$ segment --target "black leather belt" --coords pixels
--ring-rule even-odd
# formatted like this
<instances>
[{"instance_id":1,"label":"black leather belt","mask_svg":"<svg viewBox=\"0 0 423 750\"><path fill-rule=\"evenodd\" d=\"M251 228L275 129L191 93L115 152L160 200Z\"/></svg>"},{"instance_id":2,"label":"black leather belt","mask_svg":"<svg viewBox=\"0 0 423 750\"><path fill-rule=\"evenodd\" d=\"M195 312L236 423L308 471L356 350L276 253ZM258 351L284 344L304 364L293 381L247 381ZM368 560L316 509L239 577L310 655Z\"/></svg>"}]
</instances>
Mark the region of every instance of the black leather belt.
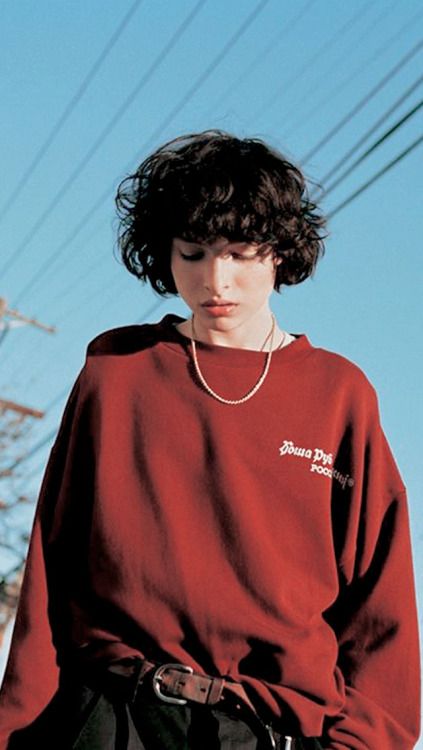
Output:
<instances>
[{"instance_id":1,"label":"black leather belt","mask_svg":"<svg viewBox=\"0 0 423 750\"><path fill-rule=\"evenodd\" d=\"M250 724L252 723L259 736L264 742L259 746L271 750L295 750L295 740L289 736L282 737L277 743L276 735L270 726L266 725L260 718L241 684L221 677L215 677L195 672L190 666L178 663L157 664L147 660L135 659L129 659L109 664L107 670L109 674L130 679L133 687L133 697L135 698L138 687L147 681L151 684L154 695L164 703L176 705L185 705L189 703L199 704L215 707L219 705L224 708L225 704L237 709L241 719L248 715Z\"/></svg>"}]
</instances>

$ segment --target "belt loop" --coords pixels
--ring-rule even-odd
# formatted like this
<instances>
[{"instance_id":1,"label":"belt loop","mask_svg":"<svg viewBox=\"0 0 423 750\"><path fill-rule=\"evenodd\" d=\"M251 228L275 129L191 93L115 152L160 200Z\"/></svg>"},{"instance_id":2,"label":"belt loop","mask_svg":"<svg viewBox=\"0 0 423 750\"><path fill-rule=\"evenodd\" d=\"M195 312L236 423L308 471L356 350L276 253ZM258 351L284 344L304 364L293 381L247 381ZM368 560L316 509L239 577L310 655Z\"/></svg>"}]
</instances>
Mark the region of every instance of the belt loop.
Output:
<instances>
[{"instance_id":1,"label":"belt loop","mask_svg":"<svg viewBox=\"0 0 423 750\"><path fill-rule=\"evenodd\" d=\"M127 701L132 704L135 701L138 689L141 683L146 661L138 657L132 657L111 663L107 668L107 674L114 680L121 680L125 687L122 691Z\"/></svg>"},{"instance_id":2,"label":"belt loop","mask_svg":"<svg viewBox=\"0 0 423 750\"><path fill-rule=\"evenodd\" d=\"M137 657L134 660L134 673L130 676L131 688L131 696L130 701L132 705L135 701L140 684L141 685L145 662L141 658Z\"/></svg>"}]
</instances>

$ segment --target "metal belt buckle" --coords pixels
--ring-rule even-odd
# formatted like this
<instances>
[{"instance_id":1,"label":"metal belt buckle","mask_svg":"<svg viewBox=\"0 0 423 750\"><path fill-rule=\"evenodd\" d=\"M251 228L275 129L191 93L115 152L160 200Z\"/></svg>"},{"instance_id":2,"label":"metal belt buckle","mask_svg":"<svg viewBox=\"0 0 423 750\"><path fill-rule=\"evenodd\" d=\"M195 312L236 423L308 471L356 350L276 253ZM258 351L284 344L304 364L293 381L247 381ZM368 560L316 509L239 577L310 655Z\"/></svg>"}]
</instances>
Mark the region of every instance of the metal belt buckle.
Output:
<instances>
[{"instance_id":1,"label":"metal belt buckle","mask_svg":"<svg viewBox=\"0 0 423 750\"><path fill-rule=\"evenodd\" d=\"M267 732L271 750L276 750L276 741L272 727L269 725L265 725L265 728Z\"/></svg>"},{"instance_id":2,"label":"metal belt buckle","mask_svg":"<svg viewBox=\"0 0 423 750\"><path fill-rule=\"evenodd\" d=\"M293 738L290 736L285 736L280 739L284 740L283 745L284 746L280 745L281 750L293 750ZM268 732L271 746L272 750L276 750L277 745L276 744L276 740L274 736L272 728L268 725L266 728Z\"/></svg>"},{"instance_id":3,"label":"metal belt buckle","mask_svg":"<svg viewBox=\"0 0 423 750\"><path fill-rule=\"evenodd\" d=\"M178 671L182 673L193 674L193 669L189 666L178 663L169 663L159 666L154 672L152 678L152 685L155 695L161 700L167 703L181 705L186 705L187 700L165 695L161 690L161 683L163 679L163 674L170 669Z\"/></svg>"},{"instance_id":4,"label":"metal belt buckle","mask_svg":"<svg viewBox=\"0 0 423 750\"><path fill-rule=\"evenodd\" d=\"M280 750L293 750L293 738L290 736L285 736L280 739L284 740L283 745L278 745L280 748ZM276 741L272 727L266 724L266 728L269 738L271 750L276 750L277 746Z\"/></svg>"}]
</instances>

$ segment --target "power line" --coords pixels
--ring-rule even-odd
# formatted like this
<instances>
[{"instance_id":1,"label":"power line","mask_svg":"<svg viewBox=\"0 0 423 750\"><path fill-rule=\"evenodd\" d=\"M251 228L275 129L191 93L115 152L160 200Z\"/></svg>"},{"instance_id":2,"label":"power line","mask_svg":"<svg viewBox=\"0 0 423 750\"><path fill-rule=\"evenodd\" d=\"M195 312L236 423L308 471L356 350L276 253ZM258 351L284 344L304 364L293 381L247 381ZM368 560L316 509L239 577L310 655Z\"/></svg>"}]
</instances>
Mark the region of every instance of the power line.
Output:
<instances>
[{"instance_id":1,"label":"power line","mask_svg":"<svg viewBox=\"0 0 423 750\"><path fill-rule=\"evenodd\" d=\"M75 93L66 106L58 120L39 149L18 183L6 202L0 212L0 221L3 219L19 195L40 162L57 137L66 122L83 96L88 87L99 71L102 65L113 48L134 14L144 0L135 0L112 35Z\"/></svg>"},{"instance_id":2,"label":"power line","mask_svg":"<svg viewBox=\"0 0 423 750\"><path fill-rule=\"evenodd\" d=\"M296 119L288 130L283 133L283 138L287 138L292 132L296 131L306 124L310 122L311 117L322 108L330 101L341 91L345 91L346 87L365 70L367 74L370 65L387 51L392 49L392 46L403 33L408 30L411 25L415 25L416 21L423 15L423 11L420 11L390 37L371 55L367 58L347 76L342 79L339 83L314 105ZM384 19L386 16L387 10L385 7L382 13ZM378 22L379 18L377 18L376 23Z\"/></svg>"},{"instance_id":3,"label":"power line","mask_svg":"<svg viewBox=\"0 0 423 750\"><path fill-rule=\"evenodd\" d=\"M338 42L343 34L367 11L368 7L365 2L362 7L327 40L320 46L317 50L291 78L287 82L285 81L280 84L270 97L268 97L256 112L254 112L250 118L250 121L261 118L271 106L277 101L280 94L285 94L289 88L293 85L306 73L309 68L313 66L322 54L326 55L329 48Z\"/></svg>"},{"instance_id":4,"label":"power line","mask_svg":"<svg viewBox=\"0 0 423 750\"><path fill-rule=\"evenodd\" d=\"M364 134L344 155L320 180L322 184L326 183L348 160L368 139L386 120L423 82L423 74L404 92L404 94L396 100L392 106L385 111L381 117L377 119L373 126L367 130ZM331 185L329 189L333 189Z\"/></svg>"},{"instance_id":5,"label":"power line","mask_svg":"<svg viewBox=\"0 0 423 750\"><path fill-rule=\"evenodd\" d=\"M214 70L240 38L262 10L268 4L269 0L262 0L244 22L237 31L224 46L220 53L218 54L178 104L171 112L162 124L154 133L151 137L150 141L156 138L167 126L173 118L185 105ZM17 462L21 463L31 457L49 442L56 435L56 430L50 433L22 458ZM151 307L143 317L147 317L163 303L162 299ZM92 209L78 225L78 232L85 224L88 219L92 214ZM105 194L103 194L100 199L94 205L94 211L103 203ZM12 470L18 464L14 463ZM58 401L60 397L57 397L54 402Z\"/></svg>"},{"instance_id":6,"label":"power line","mask_svg":"<svg viewBox=\"0 0 423 750\"><path fill-rule=\"evenodd\" d=\"M71 286L69 282L69 277L65 271L68 264L72 264L74 257L72 254L68 254L63 260L60 267L61 279L63 279L65 286L61 290L60 286L55 295L49 297L49 306L60 300L72 293L72 287L77 286L81 281L85 281L90 273L99 267L99 258L97 257L88 265L84 267L78 276L73 281ZM93 239L98 238L99 231L104 229L104 219L102 218L94 224L81 245L79 249L82 250L92 243ZM57 290L57 272L55 268L50 265L48 270L43 275L43 281L47 283L50 277L54 278L54 285Z\"/></svg>"},{"instance_id":7,"label":"power line","mask_svg":"<svg viewBox=\"0 0 423 750\"><path fill-rule=\"evenodd\" d=\"M411 109L370 146L363 154L354 161L350 167L341 174L333 183L323 190L325 196L331 192L354 170L385 141L390 137L420 110L423 106L423 100L422 100Z\"/></svg>"},{"instance_id":8,"label":"power line","mask_svg":"<svg viewBox=\"0 0 423 750\"><path fill-rule=\"evenodd\" d=\"M137 161L147 149L152 145L154 145L157 139L173 120L192 98L199 89L215 70L222 61L239 40L263 9L268 4L269 0L261 0L241 25L237 31L228 41L190 88L157 129L153 133L151 137L143 144L136 156Z\"/></svg>"},{"instance_id":9,"label":"power line","mask_svg":"<svg viewBox=\"0 0 423 750\"><path fill-rule=\"evenodd\" d=\"M50 431L46 436L39 441L25 454L14 461L5 471L9 472L13 472L15 468L25 462L36 454L56 437L59 427L58 425L54 430ZM135 324L141 324L163 304L165 300L162 299L157 301L144 313L142 317L137 320ZM61 391L59 395L55 397L45 409L45 413L49 412L51 409L69 393L72 386L70 385L69 387Z\"/></svg>"},{"instance_id":10,"label":"power line","mask_svg":"<svg viewBox=\"0 0 423 750\"><path fill-rule=\"evenodd\" d=\"M421 40L380 80L376 86L375 86L326 134L300 161L302 165L306 163L325 145L367 104L399 71L413 57L418 53L423 46L423 40Z\"/></svg>"},{"instance_id":11,"label":"power line","mask_svg":"<svg viewBox=\"0 0 423 750\"><path fill-rule=\"evenodd\" d=\"M417 147L423 142L423 134L413 142L413 143L387 164L343 201L327 214L328 218L330 219L342 210L384 175Z\"/></svg>"},{"instance_id":12,"label":"power line","mask_svg":"<svg viewBox=\"0 0 423 750\"><path fill-rule=\"evenodd\" d=\"M124 171L129 171L133 166L133 162L139 160L140 156L156 139L190 100L201 86L210 76L228 53L241 37L270 0L261 0L220 51L175 106L133 158ZM85 215L68 237L49 257L24 288L19 297L15 301L15 305L32 288L34 284L43 274L46 269L51 266L52 258L57 259L59 255L72 241L109 196L115 185L116 181L114 180L112 186L102 193L93 206ZM206 0L200 0L195 10L199 10L199 6L203 4ZM158 61L163 60L163 51Z\"/></svg>"},{"instance_id":13,"label":"power line","mask_svg":"<svg viewBox=\"0 0 423 750\"><path fill-rule=\"evenodd\" d=\"M0 272L0 277L12 267L67 192L86 167L105 140L115 127L141 90L147 83L166 57L207 0L199 0L159 54L131 92L127 97L82 159L29 231L13 254L13 256Z\"/></svg>"},{"instance_id":14,"label":"power line","mask_svg":"<svg viewBox=\"0 0 423 750\"><path fill-rule=\"evenodd\" d=\"M114 278L110 280L110 284L103 283L99 288L86 294L83 299L79 299L77 303L71 304L55 321L55 325L61 325L62 321L68 320L73 314L75 310L78 311L89 303L92 310L93 301L101 294L103 298L103 304L100 308L95 310L95 315L97 319L104 307L109 308L111 301L114 301L119 293L116 289L116 277L114 274ZM25 351L25 361L31 360L33 354L38 353L38 360L40 352L39 344L34 343L33 347ZM24 363L17 364L8 379L15 382L21 371ZM66 294L70 293L74 287L78 285L79 277L67 287ZM143 314L143 319L156 309L154 304L151 309L147 309L146 313ZM98 260L84 271L85 276L90 270L98 265ZM104 300L104 295L109 288L113 288L112 294ZM36 380L43 371L43 366L38 374L38 372L33 373L32 377ZM159 304L164 302L160 299Z\"/></svg>"},{"instance_id":15,"label":"power line","mask_svg":"<svg viewBox=\"0 0 423 750\"><path fill-rule=\"evenodd\" d=\"M114 180L112 185L103 192L70 233L45 261L38 270L28 282L15 301L15 305L20 301L22 297L26 296L40 278L44 279L44 275L47 270L51 269L52 265L58 261L60 256L80 233L82 230L110 196L117 180Z\"/></svg>"},{"instance_id":16,"label":"power line","mask_svg":"<svg viewBox=\"0 0 423 750\"><path fill-rule=\"evenodd\" d=\"M270 52L274 51L276 44L280 41L281 37L294 29L297 24L303 17L313 4L315 4L316 0L309 0L295 17L290 21L281 27L278 31L270 40L263 51L256 55L252 61L228 88L219 96L218 101L209 108L204 115L205 121L216 112L216 106L229 97L234 91L238 89L243 82L250 74L254 70L260 65Z\"/></svg>"},{"instance_id":17,"label":"power line","mask_svg":"<svg viewBox=\"0 0 423 750\"><path fill-rule=\"evenodd\" d=\"M281 138L282 141L286 140L291 133L296 130L297 123L304 123L304 115L298 115L298 110L301 114L301 106L313 99L322 87L326 90L328 82L332 82L336 74L340 73L343 65L347 64L350 69L351 58L357 54L357 48L362 47L364 39L371 34L374 38L374 27L380 28L380 24L382 20L384 21L396 4L396 0L393 0L391 4L384 7L381 13L371 20L364 30L358 30L358 35L353 38L348 46L343 45L339 54L334 60L328 57L326 69L318 68L316 72L315 80L310 74L308 88L304 88L297 92L297 98L290 106L288 111L284 114L283 123L284 128L292 119L295 124L283 131Z\"/></svg>"},{"instance_id":18,"label":"power line","mask_svg":"<svg viewBox=\"0 0 423 750\"><path fill-rule=\"evenodd\" d=\"M135 324L140 324L144 322L164 304L166 300L164 298L157 300L149 307L147 309L135 322ZM108 300L107 299L105 305L101 307L99 313L103 308L103 307L109 305Z\"/></svg>"}]
</instances>

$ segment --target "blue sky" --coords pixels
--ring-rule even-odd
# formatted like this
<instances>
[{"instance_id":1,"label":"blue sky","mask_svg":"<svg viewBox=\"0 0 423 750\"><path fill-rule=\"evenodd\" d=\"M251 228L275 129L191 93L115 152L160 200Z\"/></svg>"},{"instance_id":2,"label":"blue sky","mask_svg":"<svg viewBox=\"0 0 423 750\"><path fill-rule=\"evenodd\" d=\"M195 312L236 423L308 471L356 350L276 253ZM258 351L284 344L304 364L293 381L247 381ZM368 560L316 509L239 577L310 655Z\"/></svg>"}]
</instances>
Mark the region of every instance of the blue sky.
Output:
<instances>
[{"instance_id":1,"label":"blue sky","mask_svg":"<svg viewBox=\"0 0 423 750\"><path fill-rule=\"evenodd\" d=\"M0 346L0 395L43 410L55 403L31 432L35 444L58 425L65 396L81 366L88 341L101 330L185 310L180 302L168 299L153 313L147 314L158 299L123 269L114 257L115 229L113 194L118 181L158 144L179 134L217 127L240 135L262 137L302 165L308 175L319 182L348 150L415 84L415 88L352 158L358 155L421 101L422 46L423 14L420 2L314 0L293 2L244 0L228 3L223 0L145 0L141 2L24 0L14 3L1 2L0 57L1 75L0 294L23 313L58 327L54 337L28 326L11 330ZM345 354L363 368L379 393L383 423L408 488L419 596L423 604L423 521L419 509L422 468L421 238L423 234L422 144L331 219L326 254L314 278L273 298L273 308L284 328L308 334L313 343ZM420 109L326 197L323 206L330 212L417 139L423 133L423 115ZM16 188L95 64L91 80L18 194ZM49 445L21 466L20 487L36 493ZM133 13L102 62L98 59L130 9ZM346 124L318 150L314 148L345 118Z\"/></svg>"}]
</instances>

